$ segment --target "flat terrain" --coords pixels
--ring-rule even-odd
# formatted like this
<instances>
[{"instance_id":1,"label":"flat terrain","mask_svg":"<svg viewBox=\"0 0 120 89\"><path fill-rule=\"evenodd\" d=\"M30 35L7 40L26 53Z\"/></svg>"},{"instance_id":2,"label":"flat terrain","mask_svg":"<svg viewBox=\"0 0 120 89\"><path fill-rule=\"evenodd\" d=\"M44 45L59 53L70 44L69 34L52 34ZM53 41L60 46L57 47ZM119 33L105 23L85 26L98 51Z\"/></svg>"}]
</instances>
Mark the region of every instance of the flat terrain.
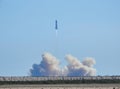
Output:
<instances>
[{"instance_id":1,"label":"flat terrain","mask_svg":"<svg viewBox=\"0 0 120 89\"><path fill-rule=\"evenodd\" d=\"M120 89L120 84L53 84L55 85L49 84L51 85L47 84L45 85L0 85L0 89Z\"/></svg>"}]
</instances>

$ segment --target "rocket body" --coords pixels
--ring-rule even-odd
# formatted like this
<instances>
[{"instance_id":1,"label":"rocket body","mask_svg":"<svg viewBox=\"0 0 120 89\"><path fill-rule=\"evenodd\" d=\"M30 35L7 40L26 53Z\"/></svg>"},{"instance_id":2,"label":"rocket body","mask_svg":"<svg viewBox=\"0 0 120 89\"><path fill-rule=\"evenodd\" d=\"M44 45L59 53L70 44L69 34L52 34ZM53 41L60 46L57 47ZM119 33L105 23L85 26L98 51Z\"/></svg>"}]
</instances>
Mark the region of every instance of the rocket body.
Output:
<instances>
[{"instance_id":1,"label":"rocket body","mask_svg":"<svg viewBox=\"0 0 120 89\"><path fill-rule=\"evenodd\" d=\"M57 31L58 28L58 24L56 19L55 21L55 28Z\"/></svg>"}]
</instances>

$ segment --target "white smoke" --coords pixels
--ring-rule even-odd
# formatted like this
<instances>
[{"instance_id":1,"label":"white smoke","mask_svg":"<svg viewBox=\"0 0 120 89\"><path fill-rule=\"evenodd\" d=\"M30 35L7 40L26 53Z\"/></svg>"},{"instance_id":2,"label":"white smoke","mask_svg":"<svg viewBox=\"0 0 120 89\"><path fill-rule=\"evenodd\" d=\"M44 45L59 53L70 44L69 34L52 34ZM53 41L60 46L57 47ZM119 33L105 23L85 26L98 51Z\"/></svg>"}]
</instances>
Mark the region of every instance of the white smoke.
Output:
<instances>
[{"instance_id":1,"label":"white smoke","mask_svg":"<svg viewBox=\"0 0 120 89\"><path fill-rule=\"evenodd\" d=\"M42 56L42 60L40 64L33 64L33 69L30 70L32 76L59 76L61 72L59 65L59 62L55 57L48 53L44 53Z\"/></svg>"},{"instance_id":2,"label":"white smoke","mask_svg":"<svg viewBox=\"0 0 120 89\"><path fill-rule=\"evenodd\" d=\"M86 59L82 62L81 62L76 58L70 55L67 55L66 58L68 62L67 69L68 67L68 76L94 76L96 73L96 71L93 67L94 63L95 65L95 60L92 58L84 58Z\"/></svg>"},{"instance_id":3,"label":"white smoke","mask_svg":"<svg viewBox=\"0 0 120 89\"><path fill-rule=\"evenodd\" d=\"M76 58L71 55L66 55L65 59L66 59L68 63L64 68L60 68L60 63L56 57L55 57L49 53L44 53L42 56L42 62L41 60L40 64L33 64L32 69L30 69L31 76L95 76L96 74L96 70L97 69L93 68L94 63L95 65L95 60L92 58L84 58L86 59L82 62L81 62Z\"/></svg>"}]
</instances>

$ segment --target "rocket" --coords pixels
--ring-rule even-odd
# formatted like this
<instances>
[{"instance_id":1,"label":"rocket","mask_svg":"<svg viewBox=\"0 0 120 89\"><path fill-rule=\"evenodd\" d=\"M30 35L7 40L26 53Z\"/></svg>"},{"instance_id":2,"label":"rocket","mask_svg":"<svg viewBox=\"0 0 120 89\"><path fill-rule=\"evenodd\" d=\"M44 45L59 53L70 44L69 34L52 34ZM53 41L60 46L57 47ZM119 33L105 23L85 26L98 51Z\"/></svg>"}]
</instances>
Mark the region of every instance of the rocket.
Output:
<instances>
[{"instance_id":1,"label":"rocket","mask_svg":"<svg viewBox=\"0 0 120 89\"><path fill-rule=\"evenodd\" d=\"M55 20L55 29L57 30L58 29L57 20Z\"/></svg>"}]
</instances>

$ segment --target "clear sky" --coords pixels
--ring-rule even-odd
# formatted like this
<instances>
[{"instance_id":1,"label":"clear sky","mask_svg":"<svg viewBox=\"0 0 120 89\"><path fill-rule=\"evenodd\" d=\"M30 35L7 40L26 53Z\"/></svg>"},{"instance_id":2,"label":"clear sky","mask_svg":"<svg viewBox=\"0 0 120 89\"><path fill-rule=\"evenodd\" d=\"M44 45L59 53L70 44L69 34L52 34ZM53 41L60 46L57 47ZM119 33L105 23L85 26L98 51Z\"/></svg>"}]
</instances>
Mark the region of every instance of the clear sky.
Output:
<instances>
[{"instance_id":1,"label":"clear sky","mask_svg":"<svg viewBox=\"0 0 120 89\"><path fill-rule=\"evenodd\" d=\"M97 70L97 75L120 75L120 0L0 0L0 76L25 76L29 75L29 70L32 66L33 63L40 63L41 59L41 55L45 52L49 52L58 58L63 66L64 66L66 62L64 58L66 54L70 54L76 57L81 61L86 57L93 57L96 61L96 65L94 66ZM56 19L58 20L58 37L56 37L55 32L55 28L54 24Z\"/></svg>"}]
</instances>

